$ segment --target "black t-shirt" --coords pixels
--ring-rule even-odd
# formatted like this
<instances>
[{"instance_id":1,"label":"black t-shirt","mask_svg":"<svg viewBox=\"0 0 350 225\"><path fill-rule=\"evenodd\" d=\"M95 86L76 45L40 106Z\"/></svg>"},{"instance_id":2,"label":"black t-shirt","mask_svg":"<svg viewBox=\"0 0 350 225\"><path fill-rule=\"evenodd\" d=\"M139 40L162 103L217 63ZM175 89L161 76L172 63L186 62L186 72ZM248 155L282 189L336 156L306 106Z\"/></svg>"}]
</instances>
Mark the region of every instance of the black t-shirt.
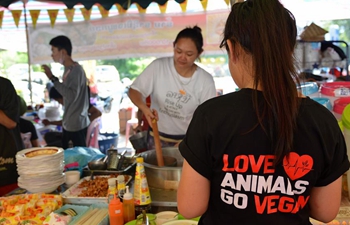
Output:
<instances>
[{"instance_id":1,"label":"black t-shirt","mask_svg":"<svg viewBox=\"0 0 350 225\"><path fill-rule=\"evenodd\" d=\"M343 135L334 116L323 106L308 98L303 98L299 112L297 123L298 128L294 135L294 148L288 158L284 158L283 162L273 167L274 154L268 137L260 126L252 129L257 123L257 117L252 102L252 89L243 89L242 90L209 100L198 107L191 122L184 140L179 147L181 153L191 166L199 173L211 181L208 209L201 218L199 224L233 224L264 224L310 224L308 201L312 187L325 186L337 179L348 170L349 164ZM258 92L259 105L263 104L262 92ZM268 124L269 120L263 123Z\"/></svg>"},{"instance_id":2,"label":"black t-shirt","mask_svg":"<svg viewBox=\"0 0 350 225\"><path fill-rule=\"evenodd\" d=\"M20 129L21 133L26 133L30 132L31 133L31 137L30 140L34 140L38 139L38 137L35 127L33 123L25 119L21 118L20 119Z\"/></svg>"},{"instance_id":3,"label":"black t-shirt","mask_svg":"<svg viewBox=\"0 0 350 225\"><path fill-rule=\"evenodd\" d=\"M18 97L16 92L11 82L7 78L0 77L0 108L5 114L8 117L17 123L17 127L13 129L9 129L4 126L0 123L0 186L16 183L18 176L15 156L20 149L21 151L24 147L21 137L20 133L20 129L18 124L19 120L19 106Z\"/></svg>"}]
</instances>

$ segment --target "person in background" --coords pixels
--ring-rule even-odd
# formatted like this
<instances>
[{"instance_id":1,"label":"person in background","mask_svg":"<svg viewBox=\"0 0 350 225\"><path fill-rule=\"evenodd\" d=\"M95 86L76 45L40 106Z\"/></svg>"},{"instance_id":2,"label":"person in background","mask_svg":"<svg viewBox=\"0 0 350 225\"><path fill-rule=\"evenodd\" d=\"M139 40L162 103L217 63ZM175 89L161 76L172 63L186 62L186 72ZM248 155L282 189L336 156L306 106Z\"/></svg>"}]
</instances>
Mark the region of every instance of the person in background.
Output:
<instances>
[{"instance_id":1,"label":"person in background","mask_svg":"<svg viewBox=\"0 0 350 225\"><path fill-rule=\"evenodd\" d=\"M11 81L3 77L0 77L0 197L8 193L17 188L18 188L17 183L18 174L17 172L16 157L17 152L25 148L20 134L19 121L19 103L16 91Z\"/></svg>"},{"instance_id":2,"label":"person in background","mask_svg":"<svg viewBox=\"0 0 350 225\"><path fill-rule=\"evenodd\" d=\"M212 75L207 72L203 69L195 64L195 60L199 58L203 51L203 39L200 28L197 26L186 28L179 32L173 44L174 50L174 56L156 59L140 74L132 84L129 90L129 96L132 102L142 111L151 127L148 137L148 149L154 148L152 125L153 119L157 120L160 137L162 146L164 147L177 145L183 138L194 111L197 107L205 101L216 96L215 84ZM148 107L145 100L149 95L151 99L151 106Z\"/></svg>"},{"instance_id":3,"label":"person in background","mask_svg":"<svg viewBox=\"0 0 350 225\"><path fill-rule=\"evenodd\" d=\"M198 224L259 224L310 225L310 217L325 223L332 221L337 215L341 203L342 176L349 168L349 164L344 137L335 118L328 109L309 98L298 93L296 86L299 82L293 56L297 33L295 17L277 0L247 0L233 5L225 25L221 47L225 47L228 53L230 74L240 90L208 101L199 106L195 112L184 139L179 145L179 149L184 159L181 177L177 193L178 212L186 218L201 216Z\"/></svg>"},{"instance_id":4,"label":"person in background","mask_svg":"<svg viewBox=\"0 0 350 225\"><path fill-rule=\"evenodd\" d=\"M60 141L61 143L62 141L62 133L60 132L49 132L45 134L44 138L47 144L48 145L53 146L57 146L61 147ZM94 106L90 103L88 113L90 121L93 121L98 118L102 115L101 111ZM62 95L54 88L56 87L52 87L50 90L49 95L50 99L53 99L59 103L64 107L64 103ZM42 122L45 126L52 125L57 125L61 126L62 124L62 120L56 121L50 121L46 119L45 118Z\"/></svg>"},{"instance_id":5,"label":"person in background","mask_svg":"<svg viewBox=\"0 0 350 225\"><path fill-rule=\"evenodd\" d=\"M64 82L60 82L58 78L52 74L51 69L46 65L41 65L45 73L49 79L53 82L54 86L63 97L64 104L65 108L62 121L63 132L63 148L65 149L69 147L69 143L72 142L74 146L79 146L86 147L86 142L87 128L90 123L88 115L89 100L88 96L87 79L84 71L81 65L74 61L71 56L72 52L72 45L70 39L65 36L57 36L50 41L52 53L52 57L54 61L64 65L64 72L62 78Z\"/></svg>"},{"instance_id":6,"label":"person in background","mask_svg":"<svg viewBox=\"0 0 350 225\"><path fill-rule=\"evenodd\" d=\"M40 147L37 133L36 129L33 123L32 122L21 117L22 116L24 115L27 110L27 106L26 103L22 97L18 96L19 101L20 105L20 123L19 121L21 136L22 136L22 140L25 142L23 139L26 133L30 133L30 139L28 144L24 143L26 148L33 147Z\"/></svg>"}]
</instances>

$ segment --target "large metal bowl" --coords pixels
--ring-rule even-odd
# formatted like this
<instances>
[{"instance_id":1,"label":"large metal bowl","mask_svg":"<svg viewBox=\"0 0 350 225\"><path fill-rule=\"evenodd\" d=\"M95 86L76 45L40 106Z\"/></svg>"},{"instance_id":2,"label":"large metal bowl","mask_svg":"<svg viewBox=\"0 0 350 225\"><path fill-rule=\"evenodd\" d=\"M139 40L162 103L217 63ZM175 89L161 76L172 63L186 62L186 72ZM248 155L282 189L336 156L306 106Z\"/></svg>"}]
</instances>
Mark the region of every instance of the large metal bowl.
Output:
<instances>
[{"instance_id":1,"label":"large metal bowl","mask_svg":"<svg viewBox=\"0 0 350 225\"><path fill-rule=\"evenodd\" d=\"M177 190L181 175L182 170L183 158L179 151L177 147L168 147L166 148L162 148L162 152L164 157L164 161L166 166L162 167L158 167L155 162L156 162L156 154L155 150L148 150L140 154L144 159L144 165L146 173L148 184L151 187L162 189L171 190ZM176 165L171 164L171 162L167 162L167 158L176 158Z\"/></svg>"}]
</instances>

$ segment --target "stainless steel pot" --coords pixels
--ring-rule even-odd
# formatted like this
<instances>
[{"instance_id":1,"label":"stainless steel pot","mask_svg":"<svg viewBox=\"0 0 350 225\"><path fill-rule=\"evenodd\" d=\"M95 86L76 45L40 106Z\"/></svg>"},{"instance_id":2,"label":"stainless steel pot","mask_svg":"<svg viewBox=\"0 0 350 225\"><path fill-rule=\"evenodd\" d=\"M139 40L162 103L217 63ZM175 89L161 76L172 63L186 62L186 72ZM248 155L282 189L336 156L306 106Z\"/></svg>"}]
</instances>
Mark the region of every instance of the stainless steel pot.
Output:
<instances>
[{"instance_id":1,"label":"stainless steel pot","mask_svg":"<svg viewBox=\"0 0 350 225\"><path fill-rule=\"evenodd\" d=\"M150 187L169 190L177 190L178 184L180 180L182 170L183 158L179 151L177 147L169 147L165 148L162 148L162 152L165 160L165 167L159 167L153 163L156 162L156 150L148 150L140 154L144 159L144 165L146 173L148 184ZM168 166L166 160L167 157L176 159L176 165L172 165Z\"/></svg>"}]
</instances>

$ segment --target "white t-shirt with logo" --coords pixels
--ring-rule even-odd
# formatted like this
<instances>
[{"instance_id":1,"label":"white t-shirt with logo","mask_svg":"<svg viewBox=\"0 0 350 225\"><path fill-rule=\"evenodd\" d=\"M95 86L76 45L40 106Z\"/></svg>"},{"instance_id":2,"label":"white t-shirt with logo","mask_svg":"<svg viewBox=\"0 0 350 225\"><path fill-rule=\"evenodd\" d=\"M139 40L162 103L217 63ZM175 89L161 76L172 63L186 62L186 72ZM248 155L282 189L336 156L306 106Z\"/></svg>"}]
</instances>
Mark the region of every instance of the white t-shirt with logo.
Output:
<instances>
[{"instance_id":1,"label":"white t-shirt with logo","mask_svg":"<svg viewBox=\"0 0 350 225\"><path fill-rule=\"evenodd\" d=\"M136 79L130 87L140 92L145 98L151 95L151 109L156 109L159 117L158 128L160 132L171 135L184 135L191 120L195 109L202 103L207 100L216 96L216 91L213 76L198 66L196 70L191 78L185 78L178 74L175 68L173 57L166 57L154 60Z\"/></svg>"}]
</instances>

